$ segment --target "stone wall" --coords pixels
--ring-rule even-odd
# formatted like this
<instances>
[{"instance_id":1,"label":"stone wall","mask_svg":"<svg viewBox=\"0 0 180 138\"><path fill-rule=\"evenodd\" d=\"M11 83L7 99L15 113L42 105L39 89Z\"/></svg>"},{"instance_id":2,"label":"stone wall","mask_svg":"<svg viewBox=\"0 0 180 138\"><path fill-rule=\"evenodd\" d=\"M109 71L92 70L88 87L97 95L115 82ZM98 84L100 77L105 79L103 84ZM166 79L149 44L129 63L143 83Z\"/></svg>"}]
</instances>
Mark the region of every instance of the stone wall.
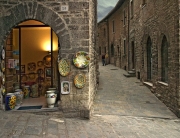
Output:
<instances>
[{"instance_id":1,"label":"stone wall","mask_svg":"<svg viewBox=\"0 0 180 138\"><path fill-rule=\"evenodd\" d=\"M136 70L140 70L141 78L142 81L149 81L147 78L147 57L146 52L147 38L150 37L152 42L152 78L150 81L153 85L151 89L159 99L167 105L174 113L179 114L179 102L178 104L179 98L178 94L179 80L179 71L178 67L179 61L179 55L178 50L179 52L178 31L178 5L176 1L166 1L160 0L153 2L148 2L144 5L139 1L135 1L134 9L135 9L133 17L131 21L130 31L135 32L134 34L136 50ZM168 83L161 82L161 63L160 58L162 39L163 35L165 35L167 39L168 43Z\"/></svg>"},{"instance_id":2,"label":"stone wall","mask_svg":"<svg viewBox=\"0 0 180 138\"><path fill-rule=\"evenodd\" d=\"M69 76L60 78L60 81L69 81L71 85L71 91L69 95L61 95L60 107L65 111L68 112L72 111L77 113L79 116L89 117L90 114L84 114L86 113L90 113L90 110L96 88L96 81L96 63L95 56L96 52L95 47L96 42L95 39L96 17L96 10L97 0L75 0L77 1L61 0L56 1L54 0L8 0L0 0L0 9L1 7L0 16L0 44L2 49L5 41L12 28L16 26L20 23L27 20L32 19L37 20L51 27L58 37L60 45L59 54L59 58L68 58L71 62L71 72ZM72 62L73 55L79 51L85 51L89 53L91 59L89 67L83 69L79 69L74 66ZM78 89L74 86L73 82L74 76L79 73L84 73L86 76L86 84L84 88ZM61 8L62 5L66 5L69 7L68 11L62 11Z\"/></svg>"}]
</instances>

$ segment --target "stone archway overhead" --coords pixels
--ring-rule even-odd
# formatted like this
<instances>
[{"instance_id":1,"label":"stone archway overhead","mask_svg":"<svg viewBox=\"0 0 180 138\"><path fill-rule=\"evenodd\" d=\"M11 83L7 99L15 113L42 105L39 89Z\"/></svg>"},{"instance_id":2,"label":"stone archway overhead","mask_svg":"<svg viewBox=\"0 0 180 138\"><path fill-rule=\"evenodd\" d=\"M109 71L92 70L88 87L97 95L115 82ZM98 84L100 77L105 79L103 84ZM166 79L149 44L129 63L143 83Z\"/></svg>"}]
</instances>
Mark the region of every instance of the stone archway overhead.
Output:
<instances>
[{"instance_id":1,"label":"stone archway overhead","mask_svg":"<svg viewBox=\"0 0 180 138\"><path fill-rule=\"evenodd\" d=\"M41 3L35 2L23 2L13 7L6 10L5 13L0 21L2 20L2 22L0 25L0 29L3 30L0 34L0 38L1 40L5 40L8 34L9 34L13 27L17 26L20 23L27 20L32 19L43 22L45 24L50 26L54 31L58 37L59 39L59 43L61 44L61 48L64 49L70 48L70 37L67 25L66 24L62 17L61 17L55 12L51 9L47 7ZM3 45L3 42L1 42L1 45ZM1 37L6 36L3 38Z\"/></svg>"}]
</instances>

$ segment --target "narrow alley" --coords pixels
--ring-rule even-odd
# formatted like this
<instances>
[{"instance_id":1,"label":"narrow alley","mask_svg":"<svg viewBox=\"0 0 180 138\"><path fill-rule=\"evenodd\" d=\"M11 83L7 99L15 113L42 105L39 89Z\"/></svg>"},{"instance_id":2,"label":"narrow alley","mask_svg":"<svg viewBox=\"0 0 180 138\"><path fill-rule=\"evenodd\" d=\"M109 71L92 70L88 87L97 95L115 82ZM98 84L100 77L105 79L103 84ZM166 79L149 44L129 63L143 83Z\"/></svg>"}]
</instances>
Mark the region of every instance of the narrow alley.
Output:
<instances>
[{"instance_id":1,"label":"narrow alley","mask_svg":"<svg viewBox=\"0 0 180 138\"><path fill-rule=\"evenodd\" d=\"M131 78L127 78L122 74L126 73L125 71L116 67L112 65L103 66L100 64L100 82L98 90L93 107L94 107L92 118L88 120L80 118L69 118L63 117L62 112L56 112L36 114L32 113L7 111L6 112L0 111L0 137L3 138L179 138L180 134L180 120L162 103L151 93L149 89L145 86L137 79L135 77Z\"/></svg>"}]
</instances>

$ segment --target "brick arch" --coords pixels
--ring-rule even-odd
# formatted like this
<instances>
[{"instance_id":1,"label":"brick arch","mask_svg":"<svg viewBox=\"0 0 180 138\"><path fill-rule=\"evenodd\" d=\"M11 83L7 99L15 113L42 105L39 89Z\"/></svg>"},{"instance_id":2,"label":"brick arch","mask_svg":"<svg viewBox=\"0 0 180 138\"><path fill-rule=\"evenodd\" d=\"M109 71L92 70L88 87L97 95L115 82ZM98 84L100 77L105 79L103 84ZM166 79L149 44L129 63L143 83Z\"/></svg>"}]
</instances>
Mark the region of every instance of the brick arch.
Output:
<instances>
[{"instance_id":1,"label":"brick arch","mask_svg":"<svg viewBox=\"0 0 180 138\"><path fill-rule=\"evenodd\" d=\"M58 36L60 45L61 45L61 49L71 48L70 47L70 38L69 31L67 25L62 17L61 17L55 12L49 8L42 4L37 2L23 2L11 8L6 11L5 15L0 18L0 21L2 21L0 25L0 29L2 29L1 35L0 37L1 49L3 46L4 42L6 39L6 38L12 29L20 23L24 21L32 19L35 20L39 21L45 24L50 26L56 34Z\"/></svg>"}]
</instances>

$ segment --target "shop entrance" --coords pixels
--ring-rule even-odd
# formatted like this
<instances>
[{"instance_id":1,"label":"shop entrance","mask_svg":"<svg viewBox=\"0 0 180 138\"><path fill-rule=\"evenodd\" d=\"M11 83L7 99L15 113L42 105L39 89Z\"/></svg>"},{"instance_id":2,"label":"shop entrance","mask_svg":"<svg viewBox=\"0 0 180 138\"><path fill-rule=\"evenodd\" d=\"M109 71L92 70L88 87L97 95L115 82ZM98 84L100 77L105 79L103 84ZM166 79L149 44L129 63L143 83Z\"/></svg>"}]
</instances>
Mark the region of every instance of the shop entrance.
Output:
<instances>
[{"instance_id":1,"label":"shop entrance","mask_svg":"<svg viewBox=\"0 0 180 138\"><path fill-rule=\"evenodd\" d=\"M5 85L5 89L6 93L14 93L18 89L22 89L24 96L21 104L16 107L17 109L21 106L42 106L42 108L47 108L47 105L45 95L46 91L50 88L56 88L58 94L56 102L60 99L59 92L60 92L59 79L59 73L57 68L58 52L59 47L58 42L58 38L50 26L46 25L41 22L34 20L28 20L21 23L17 26L11 30L11 32L7 38L4 48L5 52L5 79L6 77ZM25 88L29 89L29 91L23 90Z\"/></svg>"}]
</instances>

